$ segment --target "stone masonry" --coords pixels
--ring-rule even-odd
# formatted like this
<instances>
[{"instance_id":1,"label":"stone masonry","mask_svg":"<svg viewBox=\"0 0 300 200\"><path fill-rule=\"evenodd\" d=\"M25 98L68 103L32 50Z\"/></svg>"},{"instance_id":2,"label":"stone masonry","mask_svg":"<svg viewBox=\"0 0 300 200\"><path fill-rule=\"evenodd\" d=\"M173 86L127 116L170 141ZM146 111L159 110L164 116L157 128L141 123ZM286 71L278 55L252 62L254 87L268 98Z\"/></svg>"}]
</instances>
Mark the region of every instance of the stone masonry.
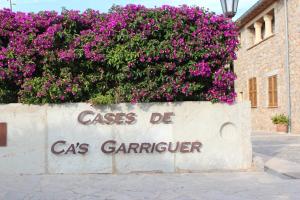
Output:
<instances>
[{"instance_id":1,"label":"stone masonry","mask_svg":"<svg viewBox=\"0 0 300 200\"><path fill-rule=\"evenodd\" d=\"M288 98L285 63L286 58L285 43L285 17L284 0L274 0L272 4L261 12L257 13L246 23L239 27L240 33L241 46L237 54L237 59L234 64L236 73L238 78L236 82L235 88L238 95L238 100L241 101L249 100L249 79L255 77L257 81L257 108L252 108L252 129L255 131L274 131L276 127L272 124L271 117L277 114L283 114L287 115L288 111ZM300 69L300 0L288 0L288 15L289 51L290 79L292 111L292 133L300 133ZM269 108L268 101L268 77L277 75L278 107L274 108ZM273 27L270 34L270 20L272 20ZM249 15L254 12L250 10L250 13L245 15ZM261 36L257 35L261 30Z\"/></svg>"}]
</instances>

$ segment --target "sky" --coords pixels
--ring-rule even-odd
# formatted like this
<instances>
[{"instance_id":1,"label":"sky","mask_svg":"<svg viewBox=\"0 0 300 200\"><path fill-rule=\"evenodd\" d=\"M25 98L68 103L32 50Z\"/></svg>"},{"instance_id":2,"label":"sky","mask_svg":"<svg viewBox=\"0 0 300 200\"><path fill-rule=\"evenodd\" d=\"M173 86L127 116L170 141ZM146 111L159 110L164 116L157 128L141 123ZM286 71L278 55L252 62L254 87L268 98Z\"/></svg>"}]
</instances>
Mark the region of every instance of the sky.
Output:
<instances>
[{"instance_id":1,"label":"sky","mask_svg":"<svg viewBox=\"0 0 300 200\"><path fill-rule=\"evenodd\" d=\"M44 10L54 10L60 12L64 6L67 9L79 10L82 11L86 9L91 8L103 12L107 12L112 5L140 4L148 7L152 7L164 5L170 5L177 6L185 4L187 5L194 6L194 5L207 8L212 11L218 14L222 13L221 5L220 4L220 0L10 0L14 3L13 8L14 11L30 12L36 12ZM237 14L235 19L239 17L259 0L239 0L239 5ZM5 8L9 8L9 0L0 0L0 9Z\"/></svg>"}]
</instances>

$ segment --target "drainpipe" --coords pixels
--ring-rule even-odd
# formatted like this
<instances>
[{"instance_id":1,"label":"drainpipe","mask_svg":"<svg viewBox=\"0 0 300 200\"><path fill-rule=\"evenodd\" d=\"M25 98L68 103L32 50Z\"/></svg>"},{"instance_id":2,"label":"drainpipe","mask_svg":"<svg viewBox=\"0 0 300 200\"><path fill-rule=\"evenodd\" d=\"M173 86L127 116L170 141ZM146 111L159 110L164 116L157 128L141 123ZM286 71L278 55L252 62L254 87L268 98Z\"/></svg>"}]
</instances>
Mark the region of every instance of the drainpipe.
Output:
<instances>
[{"instance_id":1,"label":"drainpipe","mask_svg":"<svg viewBox=\"0 0 300 200\"><path fill-rule=\"evenodd\" d=\"M289 128L288 133L291 134L292 127L291 118L292 113L291 106L291 95L290 78L290 74L289 57L289 36L288 27L289 29L288 22L288 11L287 0L284 0L285 18L285 49L286 55L285 62L286 80L287 90L288 94L287 101L288 99L287 108L289 120Z\"/></svg>"}]
</instances>

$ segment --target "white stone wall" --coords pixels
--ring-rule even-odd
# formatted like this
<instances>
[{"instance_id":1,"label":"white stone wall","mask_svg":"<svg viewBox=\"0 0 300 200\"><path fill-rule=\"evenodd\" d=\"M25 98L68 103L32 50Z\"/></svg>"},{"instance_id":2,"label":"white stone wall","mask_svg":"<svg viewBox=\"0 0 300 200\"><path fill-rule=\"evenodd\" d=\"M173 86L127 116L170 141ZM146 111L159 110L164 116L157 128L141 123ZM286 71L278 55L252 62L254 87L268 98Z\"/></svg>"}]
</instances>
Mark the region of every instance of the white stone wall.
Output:
<instances>
[{"instance_id":1,"label":"white stone wall","mask_svg":"<svg viewBox=\"0 0 300 200\"><path fill-rule=\"evenodd\" d=\"M25 106L17 104L10 104L6 105L0 105L0 122L6 122L8 135L7 143L7 147L0 147L0 173L33 174L42 174L46 172L47 164L46 160L47 142L47 130L46 126L47 122L46 116L46 106Z\"/></svg>"},{"instance_id":2,"label":"white stone wall","mask_svg":"<svg viewBox=\"0 0 300 200\"><path fill-rule=\"evenodd\" d=\"M0 105L0 122L6 122L8 126L8 147L0 147L0 174L60 174L115 173L156 172L172 173L177 172L198 172L218 170L244 170L250 168L252 163L252 149L250 137L250 104L246 102L233 105L215 104L208 102L180 102L176 103L130 104L123 104L94 107L86 103L54 105L32 106L17 104ZM101 144L108 140L115 140L119 143L166 142L193 142L197 141L202 143L201 152L187 153L155 153L105 154L101 152ZM131 125L103 125L99 124L87 125L80 124L77 120L78 114L85 110L91 110L97 113L116 113L121 112L126 113L135 112L137 121ZM79 143L86 143L90 144L88 153L84 155L76 154L66 154L56 155L50 152L52 144L59 140L67 140L67 145ZM155 112L173 112L172 123L168 124L150 124L150 115Z\"/></svg>"}]
</instances>

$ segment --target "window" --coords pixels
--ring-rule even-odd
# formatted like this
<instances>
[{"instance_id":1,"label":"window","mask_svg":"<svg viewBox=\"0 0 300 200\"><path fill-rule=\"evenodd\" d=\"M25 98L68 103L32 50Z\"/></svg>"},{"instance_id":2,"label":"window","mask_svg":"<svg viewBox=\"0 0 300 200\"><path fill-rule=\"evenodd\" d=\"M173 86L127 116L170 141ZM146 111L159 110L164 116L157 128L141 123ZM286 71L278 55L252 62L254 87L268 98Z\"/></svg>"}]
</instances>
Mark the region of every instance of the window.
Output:
<instances>
[{"instance_id":1,"label":"window","mask_svg":"<svg viewBox=\"0 0 300 200\"><path fill-rule=\"evenodd\" d=\"M278 101L277 84L277 75L275 75L268 78L268 83L269 93L268 91L269 97L269 107L277 107L278 105Z\"/></svg>"},{"instance_id":2,"label":"window","mask_svg":"<svg viewBox=\"0 0 300 200\"><path fill-rule=\"evenodd\" d=\"M247 40L249 41L247 45L250 46L247 48L252 48L250 47L255 46L258 44L274 35L275 29L275 19L274 8L267 13L263 15L255 21L254 22L253 24L247 27L248 32L248 36Z\"/></svg>"},{"instance_id":3,"label":"window","mask_svg":"<svg viewBox=\"0 0 300 200\"><path fill-rule=\"evenodd\" d=\"M256 78L253 78L249 79L249 99L251 103L251 107L254 108L258 107L257 106L257 89Z\"/></svg>"}]
</instances>

